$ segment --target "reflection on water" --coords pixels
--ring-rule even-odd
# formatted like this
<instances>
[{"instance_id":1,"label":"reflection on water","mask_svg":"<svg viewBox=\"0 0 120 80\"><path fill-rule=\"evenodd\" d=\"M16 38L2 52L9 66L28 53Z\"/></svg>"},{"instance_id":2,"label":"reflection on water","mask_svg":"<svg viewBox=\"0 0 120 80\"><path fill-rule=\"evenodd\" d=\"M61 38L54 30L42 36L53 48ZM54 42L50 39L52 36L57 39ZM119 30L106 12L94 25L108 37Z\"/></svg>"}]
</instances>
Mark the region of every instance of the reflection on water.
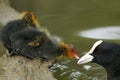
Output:
<instances>
[{"instance_id":1,"label":"reflection on water","mask_svg":"<svg viewBox=\"0 0 120 80\"><path fill-rule=\"evenodd\" d=\"M89 70L93 67L90 65L84 65L84 67L83 65L84 69Z\"/></svg>"},{"instance_id":2,"label":"reflection on water","mask_svg":"<svg viewBox=\"0 0 120 80\"><path fill-rule=\"evenodd\" d=\"M58 74L57 75L58 77L59 75L60 79L69 80L105 80L106 78L106 76L105 75L100 78L98 76L102 75L100 74L102 73L98 73L101 71L102 67L99 66L99 67L89 65L85 64L86 65L81 65L80 64L81 68L82 69L78 70L75 68L70 68L72 67L66 64L70 63L70 61L68 60L64 61L62 61L54 64L54 65L49 69L56 75L56 73L60 73ZM92 77L88 75L89 73L87 72L91 72L90 75L91 73L95 76L93 77ZM83 70L86 72L81 71ZM96 74L93 74L94 73Z\"/></svg>"},{"instance_id":3,"label":"reflection on water","mask_svg":"<svg viewBox=\"0 0 120 80\"><path fill-rule=\"evenodd\" d=\"M120 39L120 26L112 26L106 27L107 26L104 27L96 28L88 30L81 31L77 34L80 36L89 38L98 39Z\"/></svg>"}]
</instances>

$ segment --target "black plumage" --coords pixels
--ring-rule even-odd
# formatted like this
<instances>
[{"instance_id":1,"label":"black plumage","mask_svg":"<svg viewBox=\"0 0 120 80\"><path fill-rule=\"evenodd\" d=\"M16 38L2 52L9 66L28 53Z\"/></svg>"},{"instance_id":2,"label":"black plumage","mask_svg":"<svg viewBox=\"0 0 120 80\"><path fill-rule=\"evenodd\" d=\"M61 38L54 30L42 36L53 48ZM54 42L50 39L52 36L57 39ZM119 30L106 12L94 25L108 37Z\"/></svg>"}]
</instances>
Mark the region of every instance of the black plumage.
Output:
<instances>
[{"instance_id":1,"label":"black plumage","mask_svg":"<svg viewBox=\"0 0 120 80\"><path fill-rule=\"evenodd\" d=\"M32 22L31 24L32 18L32 14L31 13L27 14L29 13L25 14L24 15L22 18L23 19L19 19L17 20L11 21L4 26L1 31L1 37L0 37L2 41L4 46L8 49L9 52L12 56L11 51L12 51L11 44L10 36L12 33L20 31L26 29L27 28L31 29L29 28L36 28L35 23L34 26ZM29 15L29 16L28 17L28 15ZM31 16L30 17L30 15L31 15Z\"/></svg>"},{"instance_id":2,"label":"black plumage","mask_svg":"<svg viewBox=\"0 0 120 80\"><path fill-rule=\"evenodd\" d=\"M51 39L49 39L48 35L47 37L45 33L38 31L40 30L34 29L26 29L18 32L13 33L15 34L11 34L10 39L11 41L11 45L13 49L17 51L17 53L19 53L21 55L31 58L37 58L50 59L61 54L57 53L57 50L59 50L59 45L54 43Z\"/></svg>"},{"instance_id":3,"label":"black plumage","mask_svg":"<svg viewBox=\"0 0 120 80\"><path fill-rule=\"evenodd\" d=\"M93 62L97 63L101 65L105 68L107 72L108 80L120 80L120 45L119 45L115 43L108 42L104 42L102 43L97 47L96 48L92 54L90 55L94 56Z\"/></svg>"}]
</instances>

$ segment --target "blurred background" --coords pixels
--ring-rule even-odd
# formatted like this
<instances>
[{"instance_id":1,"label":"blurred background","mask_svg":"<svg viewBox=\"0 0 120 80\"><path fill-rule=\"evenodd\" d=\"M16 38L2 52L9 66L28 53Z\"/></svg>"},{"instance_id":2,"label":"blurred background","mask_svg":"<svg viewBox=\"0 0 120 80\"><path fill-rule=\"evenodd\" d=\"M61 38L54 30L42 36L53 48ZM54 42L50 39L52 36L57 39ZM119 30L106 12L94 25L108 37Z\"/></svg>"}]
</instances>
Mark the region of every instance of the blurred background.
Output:
<instances>
[{"instance_id":1,"label":"blurred background","mask_svg":"<svg viewBox=\"0 0 120 80\"><path fill-rule=\"evenodd\" d=\"M84 55L84 52L90 51L89 50L93 44L95 42L100 39L102 39L105 41L110 41L118 43L120 43L119 41L120 27L119 29L120 23L120 0L10 0L11 4L11 6L15 8L17 11L21 12L26 11L30 11L34 12L37 16L38 20L40 23L40 25L48 29L51 33L51 34L59 36L62 39L67 43L73 43L76 47L80 56ZM106 73L104 69L100 66L94 63L92 63L81 65L77 65L77 60L71 59L73 60L64 59L54 64L51 68L55 76L58 80L106 80ZM109 37L109 38L106 37L110 36ZM96 34L95 36L93 35ZM112 26L112 30L111 28Z\"/></svg>"}]
</instances>

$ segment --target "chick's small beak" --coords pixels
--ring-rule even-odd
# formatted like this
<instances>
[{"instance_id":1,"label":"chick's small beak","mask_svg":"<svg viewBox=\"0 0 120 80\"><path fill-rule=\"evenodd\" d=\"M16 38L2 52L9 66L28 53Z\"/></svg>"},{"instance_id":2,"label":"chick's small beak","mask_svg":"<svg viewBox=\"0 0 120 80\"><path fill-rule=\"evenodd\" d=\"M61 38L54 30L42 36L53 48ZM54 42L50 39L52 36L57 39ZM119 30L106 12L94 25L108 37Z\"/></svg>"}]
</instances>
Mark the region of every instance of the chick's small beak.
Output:
<instances>
[{"instance_id":1,"label":"chick's small beak","mask_svg":"<svg viewBox=\"0 0 120 80\"><path fill-rule=\"evenodd\" d=\"M68 50L68 55L70 58L74 58L79 59L78 53L77 52L74 46L75 45L69 44L68 47L69 45Z\"/></svg>"},{"instance_id":2,"label":"chick's small beak","mask_svg":"<svg viewBox=\"0 0 120 80\"><path fill-rule=\"evenodd\" d=\"M74 58L79 59L79 57L77 51L76 50L74 51L73 52L72 54Z\"/></svg>"}]
</instances>

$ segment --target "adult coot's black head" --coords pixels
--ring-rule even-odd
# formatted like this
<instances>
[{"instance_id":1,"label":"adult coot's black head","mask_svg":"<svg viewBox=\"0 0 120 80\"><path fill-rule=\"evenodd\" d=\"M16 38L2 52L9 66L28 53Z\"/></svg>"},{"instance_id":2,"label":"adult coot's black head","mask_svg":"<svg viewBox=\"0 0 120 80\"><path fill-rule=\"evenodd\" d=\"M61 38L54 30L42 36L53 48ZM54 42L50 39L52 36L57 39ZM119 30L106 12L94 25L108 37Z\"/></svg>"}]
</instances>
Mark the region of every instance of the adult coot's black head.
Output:
<instances>
[{"instance_id":1,"label":"adult coot's black head","mask_svg":"<svg viewBox=\"0 0 120 80\"><path fill-rule=\"evenodd\" d=\"M97 41L93 46L88 53L79 59L78 64L82 64L90 62L94 62L101 65L105 68L107 72L108 80L120 80L120 45L115 43L109 42L104 42L101 40L99 41Z\"/></svg>"}]
</instances>

